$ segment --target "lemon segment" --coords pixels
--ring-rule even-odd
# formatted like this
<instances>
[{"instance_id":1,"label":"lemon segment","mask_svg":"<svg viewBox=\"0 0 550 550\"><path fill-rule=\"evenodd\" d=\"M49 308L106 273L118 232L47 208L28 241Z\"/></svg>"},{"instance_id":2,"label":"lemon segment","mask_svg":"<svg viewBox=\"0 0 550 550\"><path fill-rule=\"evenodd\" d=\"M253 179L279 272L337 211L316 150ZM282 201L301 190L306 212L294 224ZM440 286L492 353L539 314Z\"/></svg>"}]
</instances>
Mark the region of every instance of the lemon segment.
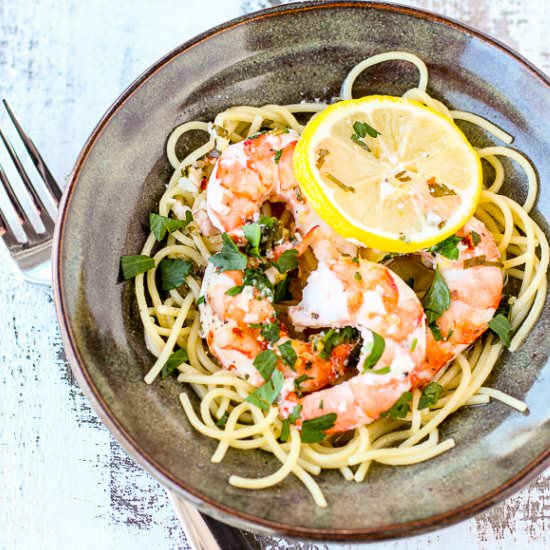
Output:
<instances>
[{"instance_id":1,"label":"lemon segment","mask_svg":"<svg viewBox=\"0 0 550 550\"><path fill-rule=\"evenodd\" d=\"M480 158L459 128L448 118L415 101L391 96L368 96L361 99L342 101L331 106L318 114L307 124L297 145L294 157L295 174L302 190L315 211L338 233L372 248L393 252L410 252L431 246L456 232L473 214L481 192L482 172Z\"/></svg>"}]
</instances>

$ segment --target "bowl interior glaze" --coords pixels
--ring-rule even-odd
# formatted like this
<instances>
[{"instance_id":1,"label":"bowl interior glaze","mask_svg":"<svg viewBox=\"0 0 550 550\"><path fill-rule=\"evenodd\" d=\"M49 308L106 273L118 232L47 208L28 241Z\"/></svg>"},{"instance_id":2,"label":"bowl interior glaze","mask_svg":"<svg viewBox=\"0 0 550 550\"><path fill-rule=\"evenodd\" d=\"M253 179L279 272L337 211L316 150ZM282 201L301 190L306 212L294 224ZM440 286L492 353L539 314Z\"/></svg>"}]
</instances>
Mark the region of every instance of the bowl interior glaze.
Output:
<instances>
[{"instance_id":1,"label":"bowl interior glaze","mask_svg":"<svg viewBox=\"0 0 550 550\"><path fill-rule=\"evenodd\" d=\"M171 379L147 386L142 379L154 359L146 350L131 283L119 283L119 256L138 253L147 234L148 213L155 208L171 171L164 152L167 137L176 125L191 119L211 120L217 112L236 104L290 103L337 96L344 76L355 63L375 53L396 49L412 51L425 60L430 70L429 92L452 108L479 113L515 136L514 147L526 154L537 168L542 184L535 217L548 230L543 218L550 219L550 152L543 113L550 112L548 84L541 75L501 46L466 28L423 12L388 5L345 2L286 6L238 19L201 36L166 56L131 85L100 122L79 158L65 196L57 235L56 298L66 351L77 377L102 419L131 455L156 477L213 516L247 528L310 538L341 539L371 539L406 535L457 521L506 496L547 463L550 446L550 409L546 401L550 391L550 309L547 301L542 318L517 354L503 354L488 383L528 402L529 414L520 414L495 401L487 406L462 409L442 425L441 436L455 438L457 448L423 464L398 468L374 465L364 483L345 482L339 472L325 472L319 480L330 507L318 509L301 483L292 476L278 487L262 491L245 491L228 486L228 475L261 476L278 468L274 459L263 452L230 452L220 465L209 462L216 444L191 428L176 398L184 390L196 401L192 391ZM406 62L393 62L371 68L357 79L354 94L400 94L417 83L417 70ZM507 182L504 192L520 201L525 195L525 177L513 164L506 162ZM494 140L466 123L460 125L475 145L495 144ZM182 153L205 138L199 133L179 143Z\"/></svg>"}]
</instances>

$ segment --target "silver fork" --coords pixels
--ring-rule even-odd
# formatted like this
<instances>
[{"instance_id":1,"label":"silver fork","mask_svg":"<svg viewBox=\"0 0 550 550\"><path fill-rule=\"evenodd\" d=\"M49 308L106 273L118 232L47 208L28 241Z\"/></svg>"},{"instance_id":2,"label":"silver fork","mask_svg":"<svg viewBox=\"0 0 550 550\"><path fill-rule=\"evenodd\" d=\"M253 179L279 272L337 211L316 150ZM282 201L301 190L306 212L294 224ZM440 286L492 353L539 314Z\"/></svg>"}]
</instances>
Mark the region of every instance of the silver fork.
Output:
<instances>
[{"instance_id":1,"label":"silver fork","mask_svg":"<svg viewBox=\"0 0 550 550\"><path fill-rule=\"evenodd\" d=\"M27 281L40 284L51 285L51 250L57 210L62 191L33 142L23 129L5 99L3 104L26 150L46 187L49 201L53 204L53 214L48 211L48 206L43 200L11 143L0 128L0 138L7 150L15 168L23 184L23 190L11 184L3 168L0 163L0 180L9 200L8 208L11 207L17 218L16 223L0 203L0 233L23 276ZM252 546L240 530L220 522L201 513L192 505L182 499L170 490L166 489L188 539L193 548L197 550L251 550ZM33 222L28 212L30 207L40 223ZM11 225L19 223L19 231Z\"/></svg>"},{"instance_id":2,"label":"silver fork","mask_svg":"<svg viewBox=\"0 0 550 550\"><path fill-rule=\"evenodd\" d=\"M5 98L3 104L25 148L45 186L51 202L54 206L54 213L49 212L47 206L22 163L13 146L1 129L0 136L24 187L12 185L0 163L0 180L10 202L3 209L0 204L0 233L24 278L30 282L51 285L51 248L55 222L55 216L62 191L30 137L25 133ZM34 211L34 221L28 210ZM10 216L9 207L13 210ZM19 228L13 226L19 223Z\"/></svg>"}]
</instances>

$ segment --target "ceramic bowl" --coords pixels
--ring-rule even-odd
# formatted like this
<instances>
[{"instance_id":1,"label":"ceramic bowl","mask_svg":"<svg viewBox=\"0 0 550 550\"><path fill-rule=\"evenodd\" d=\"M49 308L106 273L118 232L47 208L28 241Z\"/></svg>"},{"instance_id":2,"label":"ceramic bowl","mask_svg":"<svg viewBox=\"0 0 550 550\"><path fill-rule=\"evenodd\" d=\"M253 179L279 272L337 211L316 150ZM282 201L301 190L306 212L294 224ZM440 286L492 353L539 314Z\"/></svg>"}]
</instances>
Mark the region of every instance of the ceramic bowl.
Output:
<instances>
[{"instance_id":1,"label":"ceramic bowl","mask_svg":"<svg viewBox=\"0 0 550 550\"><path fill-rule=\"evenodd\" d=\"M345 74L361 59L380 52L397 49L414 52L426 61L430 71L429 92L452 107L481 114L515 136L514 147L526 154L538 170L542 184L534 217L548 230L543 218L550 219L550 154L545 113L550 112L549 82L536 68L498 42L458 23L419 10L383 4L356 2L311 2L267 10L231 21L182 45L154 64L120 96L98 124L80 154L64 196L56 239L55 288L59 320L67 354L79 383L103 421L130 455L156 478L212 516L238 526L263 532L315 539L368 540L403 536L447 525L474 514L514 492L549 464L550 450L550 337L550 309L547 302L541 319L517 354L504 354L487 383L528 402L529 414L521 414L500 403L462 409L441 425L442 437L454 437L456 448L428 462L406 467L373 466L365 483L345 482L339 472L324 472L319 481L330 506L318 509L301 483L291 476L278 487L262 491L247 491L228 486L229 474L264 475L278 467L273 458L262 452L230 452L220 465L209 462L216 443L196 432L187 421L177 397L184 390L196 401L192 391L171 379L146 385L142 377L153 361L144 344L132 283L119 282L119 256L138 253L147 234L148 214L156 206L171 172L165 153L166 138L177 124L194 119L211 120L217 112L236 104L289 103L336 96ZM418 81L415 67L401 61L371 68L356 81L355 94L401 94ZM520 200L525 196L525 176L507 162L507 182L504 192ZM494 143L488 136L466 123L460 125L475 145ZM182 152L205 138L199 134L179 143Z\"/></svg>"}]
</instances>

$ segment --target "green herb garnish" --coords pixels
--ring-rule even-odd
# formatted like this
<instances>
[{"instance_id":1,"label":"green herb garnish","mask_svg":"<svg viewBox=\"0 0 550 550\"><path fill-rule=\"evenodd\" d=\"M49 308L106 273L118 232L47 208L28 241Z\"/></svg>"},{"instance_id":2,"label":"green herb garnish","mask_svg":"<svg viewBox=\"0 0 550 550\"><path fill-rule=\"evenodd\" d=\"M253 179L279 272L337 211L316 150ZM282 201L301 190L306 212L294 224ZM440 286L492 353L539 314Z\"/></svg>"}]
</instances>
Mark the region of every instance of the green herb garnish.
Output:
<instances>
[{"instance_id":1,"label":"green herb garnish","mask_svg":"<svg viewBox=\"0 0 550 550\"><path fill-rule=\"evenodd\" d=\"M186 277L190 275L193 270L193 262L186 259L172 259L164 257L158 265L158 271L160 278L160 288L166 291L178 287L184 283Z\"/></svg>"},{"instance_id":2,"label":"green herb garnish","mask_svg":"<svg viewBox=\"0 0 550 550\"><path fill-rule=\"evenodd\" d=\"M499 337L506 347L509 347L511 343L511 339L513 328L511 323L509 319L502 313L498 313L489 321L488 325L492 332L493 332Z\"/></svg>"},{"instance_id":3,"label":"green herb garnish","mask_svg":"<svg viewBox=\"0 0 550 550\"><path fill-rule=\"evenodd\" d=\"M399 398L389 410L381 414L382 417L389 417L394 420L398 418L403 418L407 415L410 410L410 404L412 397L412 393L406 390Z\"/></svg>"},{"instance_id":4,"label":"green herb garnish","mask_svg":"<svg viewBox=\"0 0 550 550\"><path fill-rule=\"evenodd\" d=\"M225 428L229 416L227 412L224 412L224 413L221 418L219 418L216 422L216 426L220 428L221 429Z\"/></svg>"},{"instance_id":5,"label":"green herb garnish","mask_svg":"<svg viewBox=\"0 0 550 550\"><path fill-rule=\"evenodd\" d=\"M154 213L149 213L149 219L150 229L157 241L161 241L165 236L167 231L170 233L185 226L185 222L174 218L164 216Z\"/></svg>"},{"instance_id":6,"label":"green herb garnish","mask_svg":"<svg viewBox=\"0 0 550 550\"><path fill-rule=\"evenodd\" d=\"M243 285L237 285L228 289L225 293L225 295L230 296L235 296L241 293L244 287Z\"/></svg>"},{"instance_id":7,"label":"green herb garnish","mask_svg":"<svg viewBox=\"0 0 550 550\"><path fill-rule=\"evenodd\" d=\"M385 342L384 338L374 331L371 330L372 337L372 341L366 346L364 351L368 354L363 364L363 373L368 372L382 374L382 371L372 371L373 367L377 364L385 349ZM388 369L385 371L389 373L389 367L380 370Z\"/></svg>"},{"instance_id":8,"label":"green herb garnish","mask_svg":"<svg viewBox=\"0 0 550 550\"><path fill-rule=\"evenodd\" d=\"M292 298L291 292L290 294L289 289L289 280L290 279L286 278L281 281L275 285L273 299L275 303L279 303Z\"/></svg>"},{"instance_id":9,"label":"green herb garnish","mask_svg":"<svg viewBox=\"0 0 550 550\"><path fill-rule=\"evenodd\" d=\"M290 271L296 268L298 264L297 260L298 256L298 251L295 249L290 249L284 251L276 262L273 262L275 266L279 271L280 273L285 274Z\"/></svg>"},{"instance_id":10,"label":"green herb garnish","mask_svg":"<svg viewBox=\"0 0 550 550\"><path fill-rule=\"evenodd\" d=\"M363 138L368 135L373 138L375 138L382 134L366 122L355 121L353 125L353 129L355 133L358 137Z\"/></svg>"},{"instance_id":11,"label":"green herb garnish","mask_svg":"<svg viewBox=\"0 0 550 550\"><path fill-rule=\"evenodd\" d=\"M206 301L205 297L206 296L202 295L200 296L199 296L196 302L197 305L200 305L205 303Z\"/></svg>"},{"instance_id":12,"label":"green herb garnish","mask_svg":"<svg viewBox=\"0 0 550 550\"><path fill-rule=\"evenodd\" d=\"M155 267L155 263L154 259L146 255L129 255L127 256L122 256L120 261L122 274L124 279L127 280L132 278L139 274L146 272Z\"/></svg>"},{"instance_id":13,"label":"green herb garnish","mask_svg":"<svg viewBox=\"0 0 550 550\"><path fill-rule=\"evenodd\" d=\"M261 237L261 231L260 224L256 223L251 223L243 226L243 232L249 244L250 248L250 254L258 257L260 256L259 248Z\"/></svg>"},{"instance_id":14,"label":"green herb garnish","mask_svg":"<svg viewBox=\"0 0 550 550\"><path fill-rule=\"evenodd\" d=\"M434 382L430 382L427 386L424 387L420 400L419 399L418 409L422 410L436 403L438 400L442 390L442 386Z\"/></svg>"},{"instance_id":15,"label":"green herb garnish","mask_svg":"<svg viewBox=\"0 0 550 550\"><path fill-rule=\"evenodd\" d=\"M262 352L254 359L253 364L256 369L260 374L265 381L269 380L278 362L278 356L271 350L266 350Z\"/></svg>"},{"instance_id":16,"label":"green herb garnish","mask_svg":"<svg viewBox=\"0 0 550 550\"><path fill-rule=\"evenodd\" d=\"M476 232L475 231L471 231L470 234L472 242L474 247L476 246L480 243L481 239L480 235Z\"/></svg>"},{"instance_id":17,"label":"green herb garnish","mask_svg":"<svg viewBox=\"0 0 550 550\"><path fill-rule=\"evenodd\" d=\"M448 286L437 267L430 287L423 299L422 302L428 322L430 325L442 316L441 315L450 307L450 294Z\"/></svg>"},{"instance_id":18,"label":"green herb garnish","mask_svg":"<svg viewBox=\"0 0 550 550\"><path fill-rule=\"evenodd\" d=\"M271 378L264 384L258 388L245 399L248 402L255 405L264 411L268 411L270 406L278 396L283 386L284 380L283 374L279 371L275 370Z\"/></svg>"},{"instance_id":19,"label":"green herb garnish","mask_svg":"<svg viewBox=\"0 0 550 550\"><path fill-rule=\"evenodd\" d=\"M343 343L351 343L356 342L359 338L359 332L354 327L349 326L339 329L329 329L318 342L322 344L320 355L323 359L328 360L334 347L335 347Z\"/></svg>"},{"instance_id":20,"label":"green herb garnish","mask_svg":"<svg viewBox=\"0 0 550 550\"><path fill-rule=\"evenodd\" d=\"M294 386L295 390L299 397L303 396L302 395L302 386L301 388L302 383L313 378L305 374L303 374L294 379Z\"/></svg>"},{"instance_id":21,"label":"green herb garnish","mask_svg":"<svg viewBox=\"0 0 550 550\"><path fill-rule=\"evenodd\" d=\"M265 274L265 273L258 269L246 268L243 280L243 286L252 286L258 289L258 290L262 296L273 297L273 286Z\"/></svg>"},{"instance_id":22,"label":"green herb garnish","mask_svg":"<svg viewBox=\"0 0 550 550\"><path fill-rule=\"evenodd\" d=\"M277 150L276 152L275 150L274 161L277 165L278 164L281 158L282 154L282 150Z\"/></svg>"},{"instance_id":23,"label":"green herb garnish","mask_svg":"<svg viewBox=\"0 0 550 550\"><path fill-rule=\"evenodd\" d=\"M222 234L223 245L222 250L216 254L210 257L209 261L221 272L235 270L241 271L245 269L247 262L247 257L241 252L239 250L227 233Z\"/></svg>"},{"instance_id":24,"label":"green herb garnish","mask_svg":"<svg viewBox=\"0 0 550 550\"><path fill-rule=\"evenodd\" d=\"M280 325L278 321L274 321L263 326L261 330L261 334L266 340L272 344L278 341L280 337Z\"/></svg>"},{"instance_id":25,"label":"green herb garnish","mask_svg":"<svg viewBox=\"0 0 550 550\"><path fill-rule=\"evenodd\" d=\"M301 438L303 443L317 443L322 441L325 439L326 435L325 431L333 427L337 418L337 413L329 413L324 415L304 421L301 428Z\"/></svg>"},{"instance_id":26,"label":"green herb garnish","mask_svg":"<svg viewBox=\"0 0 550 550\"><path fill-rule=\"evenodd\" d=\"M446 196L456 195L456 192L451 189L442 183L437 183L435 177L433 177L426 181L428 186L428 190L431 196L435 198L438 198Z\"/></svg>"},{"instance_id":27,"label":"green herb garnish","mask_svg":"<svg viewBox=\"0 0 550 550\"><path fill-rule=\"evenodd\" d=\"M461 238L453 235L431 247L429 251L433 253L440 254L452 260L457 260L459 256L459 250L457 246L461 241Z\"/></svg>"},{"instance_id":28,"label":"green herb garnish","mask_svg":"<svg viewBox=\"0 0 550 550\"><path fill-rule=\"evenodd\" d=\"M345 184L340 180L331 174L327 173L325 174L328 179L334 183L344 191L347 192L351 192L355 193L355 189L353 186L349 186Z\"/></svg>"},{"instance_id":29,"label":"green herb garnish","mask_svg":"<svg viewBox=\"0 0 550 550\"><path fill-rule=\"evenodd\" d=\"M281 356L283 363L293 370L294 370L297 359L297 354L292 345L291 341L289 340L278 346L279 352Z\"/></svg>"},{"instance_id":30,"label":"green herb garnish","mask_svg":"<svg viewBox=\"0 0 550 550\"><path fill-rule=\"evenodd\" d=\"M161 379L165 379L183 363L188 361L189 359L188 355L186 350L182 348L172 353L168 358L161 371Z\"/></svg>"},{"instance_id":31,"label":"green herb garnish","mask_svg":"<svg viewBox=\"0 0 550 550\"><path fill-rule=\"evenodd\" d=\"M295 424L299 417L302 409L302 405L296 405L287 419L284 419L282 425L281 433L279 438L281 442L285 443L284 442L288 441L290 433L290 424Z\"/></svg>"}]
</instances>

